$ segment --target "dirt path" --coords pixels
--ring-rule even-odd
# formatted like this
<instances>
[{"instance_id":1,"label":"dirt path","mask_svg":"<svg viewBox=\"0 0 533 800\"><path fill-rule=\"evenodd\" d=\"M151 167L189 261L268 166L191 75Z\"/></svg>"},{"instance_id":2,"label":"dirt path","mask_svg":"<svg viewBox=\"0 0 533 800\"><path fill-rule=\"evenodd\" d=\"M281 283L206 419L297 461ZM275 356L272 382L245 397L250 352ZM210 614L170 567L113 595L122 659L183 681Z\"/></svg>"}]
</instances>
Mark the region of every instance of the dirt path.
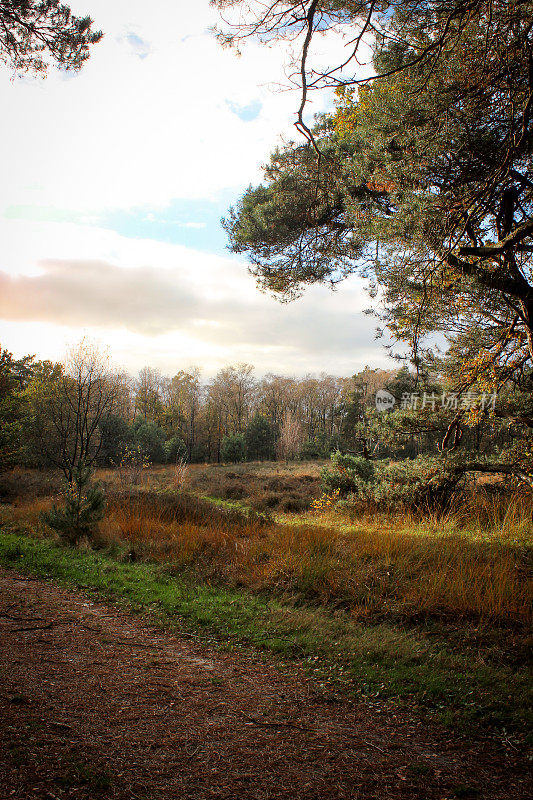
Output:
<instances>
[{"instance_id":1,"label":"dirt path","mask_svg":"<svg viewBox=\"0 0 533 800\"><path fill-rule=\"evenodd\" d=\"M274 667L248 658L211 651L192 640L157 630L113 607L87 600L51 584L0 571L0 799L119 798L138 800L223 798L227 800L302 800L416 798L527 798L531 789L524 768L493 744L465 742L414 720L379 712L379 707L330 701L299 675L285 677Z\"/></svg>"}]
</instances>

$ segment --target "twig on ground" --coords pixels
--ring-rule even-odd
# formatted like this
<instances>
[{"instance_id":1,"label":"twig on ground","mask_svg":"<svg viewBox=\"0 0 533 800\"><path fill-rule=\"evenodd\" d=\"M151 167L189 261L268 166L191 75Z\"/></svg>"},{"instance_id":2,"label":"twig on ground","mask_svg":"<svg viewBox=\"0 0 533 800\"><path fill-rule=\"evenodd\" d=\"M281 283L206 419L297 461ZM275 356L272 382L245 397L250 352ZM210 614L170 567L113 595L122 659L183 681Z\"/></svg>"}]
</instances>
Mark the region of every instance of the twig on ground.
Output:
<instances>
[{"instance_id":1,"label":"twig on ground","mask_svg":"<svg viewBox=\"0 0 533 800\"><path fill-rule=\"evenodd\" d=\"M251 722L259 726L278 728L281 727L289 727L308 732L319 733L316 729L302 726L288 721L284 722L272 722L260 720L247 714L243 711L239 712ZM384 750L378 746L366 740L360 740L361 744L368 747L373 748L384 754L386 754ZM353 735L348 732L348 735Z\"/></svg>"},{"instance_id":2,"label":"twig on ground","mask_svg":"<svg viewBox=\"0 0 533 800\"><path fill-rule=\"evenodd\" d=\"M282 722L272 722L260 720L247 714L241 710L241 714L247 719L251 722L259 726L278 728L283 727L289 727L304 731L317 733L316 729L305 727L288 721Z\"/></svg>"},{"instance_id":3,"label":"twig on ground","mask_svg":"<svg viewBox=\"0 0 533 800\"><path fill-rule=\"evenodd\" d=\"M72 726L66 723L51 720L48 724L49 724L53 727L61 729L70 730L72 730ZM45 722L45 719L41 721Z\"/></svg>"},{"instance_id":4,"label":"twig on ground","mask_svg":"<svg viewBox=\"0 0 533 800\"><path fill-rule=\"evenodd\" d=\"M6 632L13 633L11 632L36 631L48 630L54 627L61 625L70 624L71 620L66 621L52 621L47 624L42 626L22 627L6 629Z\"/></svg>"},{"instance_id":5,"label":"twig on ground","mask_svg":"<svg viewBox=\"0 0 533 800\"><path fill-rule=\"evenodd\" d=\"M101 642L107 644L113 644L150 649L157 650L157 644L148 644L132 641L123 640L115 639L101 639Z\"/></svg>"}]
</instances>

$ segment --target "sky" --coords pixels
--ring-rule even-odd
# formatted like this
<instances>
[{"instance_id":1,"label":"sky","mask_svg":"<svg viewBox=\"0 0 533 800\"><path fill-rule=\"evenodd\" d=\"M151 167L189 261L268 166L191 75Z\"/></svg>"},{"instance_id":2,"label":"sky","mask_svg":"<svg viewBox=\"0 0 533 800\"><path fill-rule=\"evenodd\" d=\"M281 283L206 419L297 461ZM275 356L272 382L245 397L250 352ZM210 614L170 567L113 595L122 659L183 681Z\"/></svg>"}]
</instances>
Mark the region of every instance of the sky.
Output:
<instances>
[{"instance_id":1,"label":"sky","mask_svg":"<svg viewBox=\"0 0 533 800\"><path fill-rule=\"evenodd\" d=\"M251 362L258 373L301 374L323 372L347 376L366 366L391 366L384 348L375 338L375 322L362 312L371 304L362 280L353 276L333 292L326 287L311 287L300 300L285 305L259 291L243 257L230 254L220 220L249 184L261 181L261 168L276 145L299 136L293 126L299 96L286 88L284 48L250 43L240 57L220 46L209 29L220 20L207 0L112 0L75 0L69 4L75 14L89 14L106 34L80 72L71 74L50 69L47 78L17 77L0 67L0 102L5 110L0 165L0 345L18 356L33 352L40 358L61 359L66 350L86 335L109 348L116 363L133 374L146 364L170 375L197 363L208 377L230 363ZM317 57L327 59L343 45L336 36L318 42ZM331 95L314 93L309 108L311 114L331 107Z\"/></svg>"}]
</instances>

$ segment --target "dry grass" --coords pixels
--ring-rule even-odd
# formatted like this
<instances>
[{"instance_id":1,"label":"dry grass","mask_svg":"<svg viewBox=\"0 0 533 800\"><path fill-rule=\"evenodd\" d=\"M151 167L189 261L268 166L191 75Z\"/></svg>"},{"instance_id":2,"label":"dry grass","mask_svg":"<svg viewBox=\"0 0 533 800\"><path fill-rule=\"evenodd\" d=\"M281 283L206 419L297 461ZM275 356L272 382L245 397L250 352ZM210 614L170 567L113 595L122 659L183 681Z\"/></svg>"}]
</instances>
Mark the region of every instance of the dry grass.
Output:
<instances>
[{"instance_id":1,"label":"dry grass","mask_svg":"<svg viewBox=\"0 0 533 800\"><path fill-rule=\"evenodd\" d=\"M0 525L7 522L22 526L27 525L33 528L39 528L40 522L41 514L50 510L52 499L51 497L38 497L33 499L21 500L9 506L0 506Z\"/></svg>"},{"instance_id":2,"label":"dry grass","mask_svg":"<svg viewBox=\"0 0 533 800\"><path fill-rule=\"evenodd\" d=\"M269 512L300 513L309 509L313 500L320 495L320 468L324 462L307 462L287 464L275 462L254 462L245 464L225 465L220 464L188 465L184 483L188 490L194 493L239 503L260 512ZM143 485L149 489L169 489L176 488L176 465L151 467L143 473ZM114 488L119 485L116 470L99 470L96 476L107 486Z\"/></svg>"},{"instance_id":3,"label":"dry grass","mask_svg":"<svg viewBox=\"0 0 533 800\"><path fill-rule=\"evenodd\" d=\"M108 511L99 534L103 544L114 544L138 557L156 560L176 570L189 569L211 582L293 594L312 602L341 606L361 618L436 616L440 618L459 617L526 625L532 622L533 599L531 554L533 503L531 495L507 495L485 488L443 516L369 513L357 516L348 510L315 514L307 512L278 515L278 521L227 504L219 506L198 496L202 494L234 500L239 493L243 506L284 508L298 491L300 499L317 495L319 464L258 464L235 465L191 465L187 474L187 491L171 491L175 467L158 467L147 470L147 487L133 491L121 489L115 471L100 471L98 477L107 485ZM50 496L57 491L57 481L51 474L20 470L4 479L13 495L11 508L1 514L13 521L38 526L41 512L50 506ZM270 492L276 502L263 502Z\"/></svg>"},{"instance_id":4,"label":"dry grass","mask_svg":"<svg viewBox=\"0 0 533 800\"><path fill-rule=\"evenodd\" d=\"M312 502L320 493L320 462L309 462L286 464L274 462L259 463L235 465L228 466L210 465L192 467L189 482L190 488L198 492L226 500L240 501L257 511L300 513L309 509Z\"/></svg>"},{"instance_id":5,"label":"dry grass","mask_svg":"<svg viewBox=\"0 0 533 800\"><path fill-rule=\"evenodd\" d=\"M18 503L22 501L26 502L35 498L48 497L59 492L63 484L63 478L59 472L49 470L27 469L17 467L7 472L0 473L0 502Z\"/></svg>"},{"instance_id":6,"label":"dry grass","mask_svg":"<svg viewBox=\"0 0 533 800\"><path fill-rule=\"evenodd\" d=\"M457 526L467 526L481 535L486 534L497 533L498 538L508 541L518 541L531 542L533 531L533 496L532 492L517 493L499 492L483 490L477 492L474 498L469 502L453 510L450 515L454 519Z\"/></svg>"},{"instance_id":7,"label":"dry grass","mask_svg":"<svg viewBox=\"0 0 533 800\"><path fill-rule=\"evenodd\" d=\"M533 592L530 555L527 549L493 535L491 542L450 529L450 521L444 521L441 531L431 530L437 522L416 523L408 518L389 519L387 524L365 521L342 529L316 525L265 525L208 504L188 495L174 496L142 493L135 497L116 496L110 503L108 516L100 534L107 543L124 543L140 556L168 563L176 569L195 569L203 579L261 590L296 593L310 601L332 604L346 608L359 617L421 616L464 617L515 624L532 622Z\"/></svg>"}]
</instances>

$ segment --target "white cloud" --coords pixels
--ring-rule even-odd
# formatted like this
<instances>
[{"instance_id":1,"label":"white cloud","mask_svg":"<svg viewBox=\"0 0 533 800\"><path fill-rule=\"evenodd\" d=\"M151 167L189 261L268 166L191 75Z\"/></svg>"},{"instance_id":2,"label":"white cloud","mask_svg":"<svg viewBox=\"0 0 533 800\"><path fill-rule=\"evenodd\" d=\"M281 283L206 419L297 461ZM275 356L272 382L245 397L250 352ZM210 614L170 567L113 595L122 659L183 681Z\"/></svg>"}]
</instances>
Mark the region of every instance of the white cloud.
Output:
<instances>
[{"instance_id":1,"label":"white cloud","mask_svg":"<svg viewBox=\"0 0 533 800\"><path fill-rule=\"evenodd\" d=\"M280 136L297 136L293 126L299 96L293 92L271 90L273 84L287 84L283 66L286 55L283 47L249 43L240 59L232 51L222 49L208 29L218 21L217 11L205 0L152 0L149 7L139 0L78 0L72 8L80 13L89 13L106 34L80 73L68 76L53 69L46 80L12 80L7 70L0 71L0 97L3 108L9 108L9 125L4 126L0 162L3 178L0 190L0 204L21 203L69 208L93 209L167 203L173 198L213 197L220 189L239 188L260 177L259 168ZM343 45L340 34L316 38L317 61L334 61ZM320 111L330 100L330 95L310 94L309 112ZM257 109L254 119L234 112L240 109Z\"/></svg>"},{"instance_id":2,"label":"white cloud","mask_svg":"<svg viewBox=\"0 0 533 800\"><path fill-rule=\"evenodd\" d=\"M67 75L52 70L47 80L11 80L6 70L0 70L0 102L10 112L2 131L0 202L0 275L3 292L0 319L0 341L16 353L36 352L41 357L60 358L66 346L85 333L105 341L128 370L150 363L170 372L196 360L210 372L231 361L250 360L262 371L300 372L325 370L347 374L369 362L386 364L382 350L373 342L373 325L360 311L368 304L358 281L352 280L332 296L325 288L313 287L299 303L283 307L258 292L241 260L198 252L182 246L125 237L96 226L104 210L146 208L146 221L162 222L156 212L176 199L213 199L221 192L236 191L260 178L260 166L281 136L296 137L293 125L298 98L293 92L271 91L271 83L285 84L282 48L250 44L240 60L231 51L223 51L207 29L218 19L208 0L152 0L149 6L140 0L75 0L69 4L75 13L91 15L106 34L79 75ZM61 220L63 210L86 224L2 218L2 210L16 205L45 209L44 217ZM316 42L322 58L330 59L342 44L339 34ZM324 110L332 99L326 94L314 94L309 112ZM192 229L206 226L192 216L177 225Z\"/></svg>"},{"instance_id":3,"label":"white cloud","mask_svg":"<svg viewBox=\"0 0 533 800\"><path fill-rule=\"evenodd\" d=\"M110 231L64 223L23 223L31 234L17 253L16 269L0 269L0 332L4 346L17 352L38 352L41 357L60 358L64 348L57 342L75 340L85 333L105 339L120 360L132 370L152 362L169 373L194 360L211 371L228 362L244 360L255 363L260 371L316 371L351 372L368 362L386 363L385 355L374 341L374 325L361 311L369 304L360 279L352 278L333 293L325 287L313 287L296 303L283 305L259 292L241 260L198 252L184 246L144 240L132 240ZM0 236L16 250L21 221L4 221Z\"/></svg>"},{"instance_id":4,"label":"white cloud","mask_svg":"<svg viewBox=\"0 0 533 800\"><path fill-rule=\"evenodd\" d=\"M250 46L245 57L238 59L233 52L223 50L206 28L217 20L216 11L204 2L154 0L149 9L138 0L90 0L76 5L90 12L106 34L80 73L68 79L53 69L46 80L11 80L7 71L0 72L0 97L4 108L10 108L9 123L3 130L4 142L0 156L3 178L0 196L4 204L21 203L87 209L168 203L172 198L213 197L220 189L242 185L258 176L258 167L266 158L279 134L291 132L295 101L293 94L271 92L266 84L282 75L282 54L280 49ZM242 108L253 102L260 102L261 111L253 121L242 121L227 104ZM147 57L139 58L139 47Z\"/></svg>"}]
</instances>

